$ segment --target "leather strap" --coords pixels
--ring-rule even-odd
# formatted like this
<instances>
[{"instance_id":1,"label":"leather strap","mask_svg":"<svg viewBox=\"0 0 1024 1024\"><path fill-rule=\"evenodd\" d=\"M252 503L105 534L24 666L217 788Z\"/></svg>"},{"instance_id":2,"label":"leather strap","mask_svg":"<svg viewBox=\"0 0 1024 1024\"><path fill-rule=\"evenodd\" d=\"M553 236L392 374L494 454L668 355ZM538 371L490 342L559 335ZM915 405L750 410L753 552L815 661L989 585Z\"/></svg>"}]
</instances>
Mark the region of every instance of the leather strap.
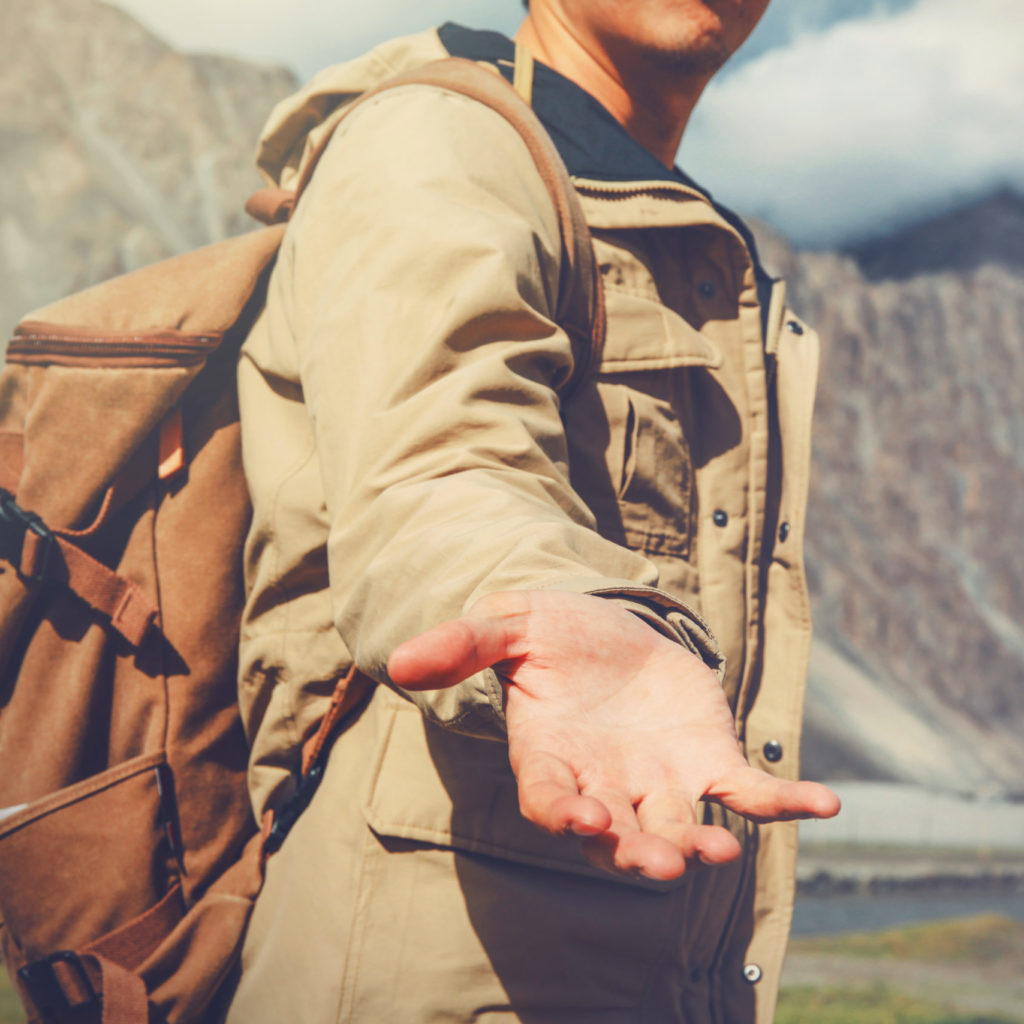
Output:
<instances>
[{"instance_id":1,"label":"leather strap","mask_svg":"<svg viewBox=\"0 0 1024 1024\"><path fill-rule=\"evenodd\" d=\"M258 221L268 226L274 224L286 222L290 217L295 201L295 193L284 189L270 187L266 187L252 194L247 200L244 207L246 213Z\"/></svg>"},{"instance_id":2,"label":"leather strap","mask_svg":"<svg viewBox=\"0 0 1024 1024\"><path fill-rule=\"evenodd\" d=\"M140 976L105 956L94 953L84 953L80 956L65 950L27 969L36 973L41 965L47 981L41 989L38 980L26 985L24 975L25 968L18 972L22 983L23 1002L32 1008L29 1018L31 1024L149 1024L149 1003L145 984Z\"/></svg>"},{"instance_id":3,"label":"leather strap","mask_svg":"<svg viewBox=\"0 0 1024 1024\"><path fill-rule=\"evenodd\" d=\"M82 529L55 529L38 520L41 530L27 529L24 534L20 555L15 554L12 561L24 579L49 580L62 583L95 610L108 618L113 628L135 647L140 645L157 616L157 607L139 585L118 574L85 552L79 543L97 532L118 509L137 494L152 476L153 453L149 445L142 445L135 452L104 494L99 511L90 524ZM23 435L5 432L0 435L0 486L10 494L16 494L23 467Z\"/></svg>"},{"instance_id":4,"label":"leather strap","mask_svg":"<svg viewBox=\"0 0 1024 1024\"><path fill-rule=\"evenodd\" d=\"M532 107L533 82L534 74L534 59L530 50L517 39L515 45L514 71L513 78L513 88L526 105Z\"/></svg>"},{"instance_id":5,"label":"leather strap","mask_svg":"<svg viewBox=\"0 0 1024 1024\"><path fill-rule=\"evenodd\" d=\"M309 738L303 746L301 771L304 776L325 750L342 718L362 699L373 682L353 665L342 679L336 685L331 702L315 734Z\"/></svg>"},{"instance_id":6,"label":"leather strap","mask_svg":"<svg viewBox=\"0 0 1024 1024\"><path fill-rule=\"evenodd\" d=\"M183 415L181 405L174 405L159 426L158 459L158 479L165 481L171 478L183 470L185 466Z\"/></svg>"},{"instance_id":7,"label":"leather strap","mask_svg":"<svg viewBox=\"0 0 1024 1024\"><path fill-rule=\"evenodd\" d=\"M181 888L176 884L158 903L144 913L89 946L79 954L61 951L43 962L47 983L42 992L22 979L22 989L34 1011L29 1020L51 1023L71 1019L82 1024L90 1020L102 1024L149 1024L149 1006L144 981L134 972L180 921L183 911ZM33 975L37 968L29 965L28 972ZM36 1004L37 997L44 1005Z\"/></svg>"},{"instance_id":8,"label":"leather strap","mask_svg":"<svg viewBox=\"0 0 1024 1024\"><path fill-rule=\"evenodd\" d=\"M185 908L180 884L175 884L159 902L145 912L86 948L85 953L103 957L131 970L138 968L161 942L172 932L182 918Z\"/></svg>"},{"instance_id":9,"label":"leather strap","mask_svg":"<svg viewBox=\"0 0 1024 1024\"><path fill-rule=\"evenodd\" d=\"M121 576L88 554L69 539L41 525L39 531L27 528L22 535L21 551L12 553L10 560L24 579L37 582L52 581L62 583L95 610L108 618L113 628L135 647L140 645L157 616L157 608L137 584Z\"/></svg>"},{"instance_id":10,"label":"leather strap","mask_svg":"<svg viewBox=\"0 0 1024 1024\"><path fill-rule=\"evenodd\" d=\"M121 576L89 555L70 540L58 534L52 535L62 561L55 565L51 554L48 565L40 571L40 560L47 544L46 539L27 531L23 547L21 573L30 578L38 575L45 579L55 579L63 583L91 607L108 618L113 628L135 647L140 645L157 615L156 606L137 584Z\"/></svg>"},{"instance_id":11,"label":"leather strap","mask_svg":"<svg viewBox=\"0 0 1024 1024\"><path fill-rule=\"evenodd\" d=\"M99 975L97 988L102 992L102 1009L101 1024L149 1024L149 1003L145 985L141 978L124 967L102 956L88 955L81 959L95 979L95 972Z\"/></svg>"},{"instance_id":12,"label":"leather strap","mask_svg":"<svg viewBox=\"0 0 1024 1024\"><path fill-rule=\"evenodd\" d=\"M563 250L557 321L573 340L577 355L571 376L557 388L564 400L599 361L605 334L605 317L603 291L589 230L579 199L554 144L532 110L499 74L493 74L477 63L461 58L446 58L392 78L335 113L325 135L302 170L294 195L279 189L265 189L253 195L245 208L263 223L277 223L294 212L340 122L362 104L388 90L413 85L425 85L456 92L482 103L506 119L519 133L530 152L553 205L559 226ZM523 96L532 91L532 56L522 47L517 52L518 84Z\"/></svg>"}]
</instances>

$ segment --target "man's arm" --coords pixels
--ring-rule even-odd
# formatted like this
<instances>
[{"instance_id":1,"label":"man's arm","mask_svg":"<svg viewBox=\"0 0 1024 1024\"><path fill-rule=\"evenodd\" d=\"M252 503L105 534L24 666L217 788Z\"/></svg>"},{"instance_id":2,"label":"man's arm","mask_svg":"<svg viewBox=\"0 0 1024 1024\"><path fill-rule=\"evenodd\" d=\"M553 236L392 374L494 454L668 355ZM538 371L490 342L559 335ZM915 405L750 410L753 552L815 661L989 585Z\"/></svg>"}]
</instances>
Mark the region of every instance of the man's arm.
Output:
<instances>
[{"instance_id":1,"label":"man's arm","mask_svg":"<svg viewBox=\"0 0 1024 1024\"><path fill-rule=\"evenodd\" d=\"M833 812L835 798L810 784L782 784L746 766L733 733L732 718L716 675L681 640L715 663L712 644L693 619L678 633L663 610L673 599L645 590L657 576L647 559L598 536L591 514L569 483L567 449L555 384L572 369L572 345L551 316L557 294L560 242L548 197L524 145L512 128L472 101L426 89L396 90L352 115L335 137L298 211L282 268L292 275L294 332L302 347L302 383L314 425L330 523L329 555L335 623L362 670L379 679L420 687L413 694L428 715L449 726L482 735L507 736L525 815L544 829L577 833L596 864L664 879L682 873L688 860L726 861L739 852L727 831L696 824L696 800L706 796L763 819ZM639 613L615 605L618 594Z\"/></svg>"},{"instance_id":2,"label":"man's arm","mask_svg":"<svg viewBox=\"0 0 1024 1024\"><path fill-rule=\"evenodd\" d=\"M284 305L298 343L306 405L313 420L330 524L329 553L334 621L363 671L383 681L387 657L399 643L444 620L457 617L474 601L494 591L546 588L601 590L612 601L621 592L654 619L672 599L652 593L645 606L642 593L657 577L648 560L599 536L590 512L569 484L567 450L556 385L573 367L572 344L552 318L557 296L561 242L550 200L526 147L511 125L478 103L436 90L416 87L391 91L353 114L336 133L300 206L283 249L277 276L286 278ZM479 735L504 736L503 695L494 673L483 671L450 692L416 697L428 714L442 722ZM712 645L695 622L692 634L707 651Z\"/></svg>"}]
</instances>

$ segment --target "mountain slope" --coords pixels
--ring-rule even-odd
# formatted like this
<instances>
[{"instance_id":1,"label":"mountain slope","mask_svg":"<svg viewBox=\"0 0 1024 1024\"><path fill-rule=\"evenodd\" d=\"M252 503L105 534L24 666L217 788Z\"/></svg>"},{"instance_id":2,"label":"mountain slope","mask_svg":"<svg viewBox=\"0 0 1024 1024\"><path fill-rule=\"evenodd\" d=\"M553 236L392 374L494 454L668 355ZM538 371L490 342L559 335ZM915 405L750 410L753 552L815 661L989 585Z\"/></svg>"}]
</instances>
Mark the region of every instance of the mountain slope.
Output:
<instances>
[{"instance_id":1,"label":"mountain slope","mask_svg":"<svg viewBox=\"0 0 1024 1024\"><path fill-rule=\"evenodd\" d=\"M248 226L240 204L259 183L251 158L259 128L273 104L296 85L286 70L213 57L191 58L174 52L118 9L90 0L5 0L0 7L0 36L8 41L9 56L0 66L0 259L7 272L0 276L0 326L5 340L19 314L88 283L234 233Z\"/></svg>"},{"instance_id":2,"label":"mountain slope","mask_svg":"<svg viewBox=\"0 0 1024 1024\"><path fill-rule=\"evenodd\" d=\"M794 253L777 239L765 241L772 260L789 274L792 303L821 330L824 342L808 539L810 578L819 640L809 708L808 768L820 776L840 768L859 777L893 777L963 789L994 787L1024 793L1024 546L1024 412L1019 395L1024 373L1024 273L1015 258L1011 232L991 230L995 220L1015 222L1021 203L999 194L865 246L872 279L849 257L827 253ZM923 728L905 728L907 713Z\"/></svg>"},{"instance_id":3,"label":"mountain slope","mask_svg":"<svg viewBox=\"0 0 1024 1024\"><path fill-rule=\"evenodd\" d=\"M854 248L851 253L869 280L905 280L921 274L949 271L970 271L989 264L1024 270L1024 197L1008 187L910 227L895 237L871 240Z\"/></svg>"}]
</instances>

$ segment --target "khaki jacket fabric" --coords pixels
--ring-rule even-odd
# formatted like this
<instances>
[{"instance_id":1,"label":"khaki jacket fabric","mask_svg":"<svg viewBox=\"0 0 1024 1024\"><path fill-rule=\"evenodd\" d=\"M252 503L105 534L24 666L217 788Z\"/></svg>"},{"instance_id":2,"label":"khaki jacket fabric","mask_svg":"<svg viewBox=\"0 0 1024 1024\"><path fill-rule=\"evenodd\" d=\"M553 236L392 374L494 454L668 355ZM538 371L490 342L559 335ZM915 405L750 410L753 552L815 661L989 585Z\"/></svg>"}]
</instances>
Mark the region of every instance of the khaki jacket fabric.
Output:
<instances>
[{"instance_id":1,"label":"khaki jacket fabric","mask_svg":"<svg viewBox=\"0 0 1024 1024\"><path fill-rule=\"evenodd\" d=\"M740 235L699 192L679 183L574 180L592 231L605 291L608 329L602 357L578 392L563 402L556 390L578 356L555 320L561 245L551 203L522 139L499 116L466 98L434 88L407 87L375 97L343 122L329 146L285 236L263 312L245 345L239 367L245 466L255 509L246 558L249 595L241 642L240 696L253 751L249 781L257 814L291 794L302 742L314 728L337 679L352 665L385 684L387 657L397 644L500 590L550 588L598 594L620 602L722 669L750 763L783 777L796 778L802 696L810 634L802 549L817 346L813 333L786 309L781 283L761 303L750 255ZM446 692L412 695L422 714L382 686L369 700L366 756L351 799L379 842L406 841L534 868L617 892L658 893L675 908L674 961L701 993L685 1020L770 1021L792 912L795 824L757 827L710 807L745 843L739 864L690 874L672 886L599 880L570 842L543 836L519 818L505 748L500 684L489 670ZM261 144L259 164L272 184L293 188L332 111L398 72L448 55L435 31L392 42L320 77L274 112ZM782 750L776 763L764 757L769 741Z\"/></svg>"}]
</instances>

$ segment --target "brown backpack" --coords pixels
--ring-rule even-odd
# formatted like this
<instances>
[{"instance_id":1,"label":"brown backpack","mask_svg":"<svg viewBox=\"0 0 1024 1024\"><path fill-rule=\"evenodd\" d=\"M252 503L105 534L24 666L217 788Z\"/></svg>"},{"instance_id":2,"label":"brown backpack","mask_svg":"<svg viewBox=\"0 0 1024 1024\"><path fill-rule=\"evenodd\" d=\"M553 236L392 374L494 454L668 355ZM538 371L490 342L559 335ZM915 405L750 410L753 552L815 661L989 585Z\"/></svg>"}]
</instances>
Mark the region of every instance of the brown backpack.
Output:
<instances>
[{"instance_id":1,"label":"brown backpack","mask_svg":"<svg viewBox=\"0 0 1024 1024\"><path fill-rule=\"evenodd\" d=\"M296 796L257 832L246 792L247 745L235 704L236 646L243 597L242 548L251 512L240 459L235 367L238 349L263 302L267 280L289 216L313 166L294 195L268 190L251 199L249 210L270 226L135 272L62 300L23 322L16 330L0 380L0 904L2 952L32 1020L132 1024L216 1019L262 877L264 862L313 794L349 680L341 680L318 733L307 742ZM602 306L589 236L566 172L539 122L500 79L468 61L446 59L382 86L423 83L458 91L487 104L515 125L533 153L559 216L565 248L561 321L581 344L578 380L601 333Z\"/></svg>"}]
</instances>

